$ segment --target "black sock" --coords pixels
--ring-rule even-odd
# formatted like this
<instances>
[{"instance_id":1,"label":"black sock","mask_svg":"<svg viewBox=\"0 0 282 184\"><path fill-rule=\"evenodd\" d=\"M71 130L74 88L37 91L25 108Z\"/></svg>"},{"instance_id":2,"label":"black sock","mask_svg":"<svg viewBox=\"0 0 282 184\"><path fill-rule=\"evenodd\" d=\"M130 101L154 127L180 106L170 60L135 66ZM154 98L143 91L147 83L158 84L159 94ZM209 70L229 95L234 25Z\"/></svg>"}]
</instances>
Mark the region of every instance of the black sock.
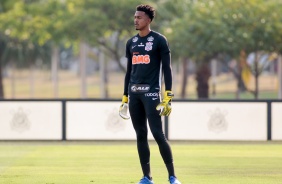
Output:
<instances>
[{"instance_id":1,"label":"black sock","mask_svg":"<svg viewBox=\"0 0 282 184\"><path fill-rule=\"evenodd\" d=\"M166 166L168 171L169 177L172 176L174 176L175 178L174 165L173 163L168 163L170 164L166 164Z\"/></svg>"},{"instance_id":2,"label":"black sock","mask_svg":"<svg viewBox=\"0 0 282 184\"><path fill-rule=\"evenodd\" d=\"M150 163L145 163L147 164L141 164L142 170L143 171L143 175L150 179L151 180L152 180L150 168Z\"/></svg>"}]
</instances>

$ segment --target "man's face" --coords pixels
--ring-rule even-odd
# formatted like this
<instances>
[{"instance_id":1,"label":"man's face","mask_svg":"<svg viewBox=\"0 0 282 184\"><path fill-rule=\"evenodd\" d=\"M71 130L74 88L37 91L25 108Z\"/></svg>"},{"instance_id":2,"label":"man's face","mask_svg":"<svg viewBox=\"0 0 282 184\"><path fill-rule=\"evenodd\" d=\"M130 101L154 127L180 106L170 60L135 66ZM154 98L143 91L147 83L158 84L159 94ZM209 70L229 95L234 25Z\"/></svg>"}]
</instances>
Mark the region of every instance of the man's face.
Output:
<instances>
[{"instance_id":1,"label":"man's face","mask_svg":"<svg viewBox=\"0 0 282 184\"><path fill-rule=\"evenodd\" d=\"M142 30L148 26L151 22L151 20L147 14L145 12L141 11L136 11L134 17L134 23L136 30Z\"/></svg>"}]
</instances>

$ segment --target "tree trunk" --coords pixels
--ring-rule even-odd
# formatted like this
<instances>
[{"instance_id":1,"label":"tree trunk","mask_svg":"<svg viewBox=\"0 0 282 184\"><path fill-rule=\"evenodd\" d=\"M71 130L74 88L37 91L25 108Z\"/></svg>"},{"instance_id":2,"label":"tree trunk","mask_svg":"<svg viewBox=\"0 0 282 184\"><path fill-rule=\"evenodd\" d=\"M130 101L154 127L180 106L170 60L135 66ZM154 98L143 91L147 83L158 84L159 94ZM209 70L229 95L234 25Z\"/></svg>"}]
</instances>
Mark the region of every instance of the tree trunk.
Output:
<instances>
[{"instance_id":1,"label":"tree trunk","mask_svg":"<svg viewBox=\"0 0 282 184\"><path fill-rule=\"evenodd\" d=\"M282 56L281 53L278 57L278 99L282 99Z\"/></svg>"},{"instance_id":2,"label":"tree trunk","mask_svg":"<svg viewBox=\"0 0 282 184\"><path fill-rule=\"evenodd\" d=\"M58 74L59 58L59 48L56 46L54 46L52 52L51 71L52 69L51 73L53 85L53 94L56 99L58 96Z\"/></svg>"},{"instance_id":3,"label":"tree trunk","mask_svg":"<svg viewBox=\"0 0 282 184\"><path fill-rule=\"evenodd\" d=\"M211 62L211 68L212 84L212 97L215 98L216 96L216 87L217 79L216 81L217 73L217 61L216 59L212 59Z\"/></svg>"},{"instance_id":4,"label":"tree trunk","mask_svg":"<svg viewBox=\"0 0 282 184\"><path fill-rule=\"evenodd\" d=\"M258 99L259 88L258 79L259 75L258 60L258 53L255 53L255 59L254 63L255 67L254 65L255 71L254 70L255 74L255 89L254 96L255 94L255 99Z\"/></svg>"},{"instance_id":5,"label":"tree trunk","mask_svg":"<svg viewBox=\"0 0 282 184\"><path fill-rule=\"evenodd\" d=\"M240 55L240 57L238 67L237 85L236 99L240 99L241 92L247 91L246 90L246 84L244 83L247 82L247 79L245 79L246 81L244 81L243 76L242 78L243 70L243 69L247 70L245 69L249 66L247 66L246 58L246 54L244 50L241 50Z\"/></svg>"},{"instance_id":6,"label":"tree trunk","mask_svg":"<svg viewBox=\"0 0 282 184\"><path fill-rule=\"evenodd\" d=\"M0 64L0 99L4 99L4 92L3 81L2 66L2 61Z\"/></svg>"},{"instance_id":7,"label":"tree trunk","mask_svg":"<svg viewBox=\"0 0 282 184\"><path fill-rule=\"evenodd\" d=\"M3 69L4 65L2 65L3 61L1 60L2 58L3 53L5 49L5 43L2 39L0 42L0 99L4 99L4 90L3 79L4 81L3 74Z\"/></svg>"},{"instance_id":8,"label":"tree trunk","mask_svg":"<svg viewBox=\"0 0 282 184\"><path fill-rule=\"evenodd\" d=\"M237 81L237 86L236 99L240 99L242 90L242 86L244 86L244 83L242 79L241 72L243 71L239 71L239 73Z\"/></svg>"},{"instance_id":9,"label":"tree trunk","mask_svg":"<svg viewBox=\"0 0 282 184\"><path fill-rule=\"evenodd\" d=\"M35 68L33 64L31 62L30 65L30 74L29 78L30 88L30 98L34 98L34 86L35 72Z\"/></svg>"},{"instance_id":10,"label":"tree trunk","mask_svg":"<svg viewBox=\"0 0 282 184\"><path fill-rule=\"evenodd\" d=\"M107 83L107 71L106 66L105 55L102 50L101 52L100 50L99 55L99 62L100 78L100 97L106 99L104 98L108 98Z\"/></svg>"},{"instance_id":11,"label":"tree trunk","mask_svg":"<svg viewBox=\"0 0 282 184\"><path fill-rule=\"evenodd\" d=\"M86 98L87 96L87 92L85 91L87 91L86 87L87 89L86 80L86 61L87 47L85 43L83 42L81 42L80 47L80 73L81 85L80 89L81 98Z\"/></svg>"},{"instance_id":12,"label":"tree trunk","mask_svg":"<svg viewBox=\"0 0 282 184\"><path fill-rule=\"evenodd\" d=\"M204 63L197 69L196 73L197 89L197 95L199 99L208 99L209 97L209 79L211 75L209 65L208 67L208 63Z\"/></svg>"},{"instance_id":13,"label":"tree trunk","mask_svg":"<svg viewBox=\"0 0 282 184\"><path fill-rule=\"evenodd\" d=\"M11 98L14 99L15 97L15 85L16 87L15 82L15 66L14 61L11 61Z\"/></svg>"},{"instance_id":14,"label":"tree trunk","mask_svg":"<svg viewBox=\"0 0 282 184\"><path fill-rule=\"evenodd\" d=\"M188 73L187 68L189 60L187 58L183 58L182 61L182 71L183 69L182 81L181 98L183 98L184 99L186 95L186 89L188 78Z\"/></svg>"}]
</instances>

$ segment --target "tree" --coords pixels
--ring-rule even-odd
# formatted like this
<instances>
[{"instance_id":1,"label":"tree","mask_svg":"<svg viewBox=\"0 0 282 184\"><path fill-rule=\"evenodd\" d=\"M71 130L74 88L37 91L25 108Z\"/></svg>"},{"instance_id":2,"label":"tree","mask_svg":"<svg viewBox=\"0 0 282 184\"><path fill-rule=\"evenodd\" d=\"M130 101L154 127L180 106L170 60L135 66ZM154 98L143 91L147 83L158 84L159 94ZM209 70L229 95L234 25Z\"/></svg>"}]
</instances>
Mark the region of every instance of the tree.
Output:
<instances>
[{"instance_id":1,"label":"tree","mask_svg":"<svg viewBox=\"0 0 282 184\"><path fill-rule=\"evenodd\" d=\"M34 13L35 8L34 5L27 1L26 2L14 0L15 1L4 1L4 6L6 11L1 13L0 18L1 22L0 29L3 36L0 38L5 38L4 47L1 48L2 52L1 63L6 63L10 61L16 62L20 66L28 66L32 69L34 64L36 60L40 58L44 61L50 61L50 45L46 42L41 40L43 38L38 36L40 31L36 32L37 28L40 29L43 25L40 18L38 16L34 18L30 12ZM0 84L2 84L2 75L0 75ZM3 85L0 88L4 91ZM32 86L31 88L31 95L32 93ZM3 91L2 98L4 97ZM26 6L27 3L30 6ZM12 2L14 4L9 4Z\"/></svg>"},{"instance_id":2,"label":"tree","mask_svg":"<svg viewBox=\"0 0 282 184\"><path fill-rule=\"evenodd\" d=\"M207 71L208 67L207 63L217 54L219 46L212 44L217 42L219 38L217 33L220 29L220 23L216 17L219 12L213 11L213 5L206 1L204 2L198 2L188 1L183 7L187 9L184 13L182 17L177 18L173 21L168 29L167 34L171 40L175 43L174 46L175 50L180 50L179 53L182 57L193 59L197 65L196 79L198 83L197 91L199 98L208 98L208 88L209 90L208 80L210 76L210 72Z\"/></svg>"},{"instance_id":3,"label":"tree","mask_svg":"<svg viewBox=\"0 0 282 184\"><path fill-rule=\"evenodd\" d=\"M6 44L5 40L1 37L3 37L0 33L0 60L1 58L0 63L0 99L4 98L4 90L2 76L3 78L2 69L3 65L2 58L4 49L5 51Z\"/></svg>"},{"instance_id":4,"label":"tree","mask_svg":"<svg viewBox=\"0 0 282 184\"><path fill-rule=\"evenodd\" d=\"M229 39L230 42L225 49L223 47L223 51L228 54L234 57L237 54L230 50L236 51L238 54L240 50L247 53L245 54L247 55L254 53L255 59L252 66L249 66L245 68L251 71L255 78L255 90L247 89L254 94L255 99L258 99L259 89L259 84L258 80L263 70L264 66L260 64L259 60L260 56L276 51L277 52L281 46L281 16L279 16L282 4L275 0L263 1L264 0L249 1L239 0L231 2L227 0L221 5L222 11L222 15L221 20L224 25L230 30ZM239 79L241 79L241 73L239 73ZM235 48L231 46L235 46L236 50Z\"/></svg>"},{"instance_id":5,"label":"tree","mask_svg":"<svg viewBox=\"0 0 282 184\"><path fill-rule=\"evenodd\" d=\"M278 15L278 10L281 9L281 4L274 0L267 1L259 0L252 1L240 0L236 0L232 1L228 0L219 0L213 1L200 0L196 1L185 1L186 5L182 0L184 7L185 5L188 9L182 16L173 20L168 29L167 33L176 44L173 46L178 50L185 48L185 51L180 54L183 56L193 58L199 67L199 71L207 71L200 68L205 66L211 59L225 54L231 58L239 58L241 50L243 50L247 53L263 51L270 52L274 51L277 46L281 44L281 31L279 33L279 26L281 28L281 19ZM200 76L207 74L204 72L198 72L196 79L207 79L205 80L197 81L208 84L208 77ZM259 74L258 70L255 69L255 74L258 78ZM207 96L202 96L198 93L199 98L205 97ZM238 76L238 80L242 80ZM241 77L241 74L236 75ZM200 83L198 86L202 86Z\"/></svg>"},{"instance_id":6,"label":"tree","mask_svg":"<svg viewBox=\"0 0 282 184\"><path fill-rule=\"evenodd\" d=\"M19 0L14 2L14 3L10 10L0 16L1 23L0 28L7 36L25 41L28 40L33 43L37 43L42 46L46 43L52 43L54 47L58 47L61 44L68 45L73 45L76 50L84 43L93 47L99 47L111 58L125 71L125 67L121 64L121 59L124 54L125 41L134 34L133 21L133 17L135 10L135 6L141 3L141 1L131 0L122 0L118 1L112 0L104 1L82 0L72 0L60 1L54 0L42 1L40 0L24 1ZM132 21L127 20L132 16Z\"/></svg>"},{"instance_id":7,"label":"tree","mask_svg":"<svg viewBox=\"0 0 282 184\"><path fill-rule=\"evenodd\" d=\"M120 52L124 50L124 43L133 32L133 21L128 21L128 18L133 17L135 5L136 5L142 1L122 0L118 2L113 0L104 1L78 0L67 0L64 2L66 9L62 14L65 16L61 16L59 19L62 24L63 32L65 37L68 42L75 43L79 47L80 43L83 42L93 47L101 47L105 50L107 55L115 61L121 68L121 69L125 70L124 66L121 64L120 59L125 54Z\"/></svg>"}]
</instances>

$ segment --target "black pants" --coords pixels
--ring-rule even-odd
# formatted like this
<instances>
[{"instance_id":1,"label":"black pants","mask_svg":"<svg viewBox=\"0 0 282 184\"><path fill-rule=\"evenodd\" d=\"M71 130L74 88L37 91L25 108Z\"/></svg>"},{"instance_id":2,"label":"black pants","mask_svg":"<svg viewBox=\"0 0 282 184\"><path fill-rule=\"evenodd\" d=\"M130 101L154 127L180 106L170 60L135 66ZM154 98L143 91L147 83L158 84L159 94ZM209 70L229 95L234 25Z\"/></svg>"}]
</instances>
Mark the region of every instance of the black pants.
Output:
<instances>
[{"instance_id":1,"label":"black pants","mask_svg":"<svg viewBox=\"0 0 282 184\"><path fill-rule=\"evenodd\" d=\"M165 164L171 164L173 161L172 152L169 144L164 134L162 126L162 122L161 117L156 109L156 107L160 102L159 92L148 93L138 94L131 93L129 97L129 109L134 129L136 133L137 139L137 145L140 162L142 164L150 164L150 152L147 135L148 135L147 120L148 119L149 126L153 136L157 143L162 157Z\"/></svg>"}]
</instances>

